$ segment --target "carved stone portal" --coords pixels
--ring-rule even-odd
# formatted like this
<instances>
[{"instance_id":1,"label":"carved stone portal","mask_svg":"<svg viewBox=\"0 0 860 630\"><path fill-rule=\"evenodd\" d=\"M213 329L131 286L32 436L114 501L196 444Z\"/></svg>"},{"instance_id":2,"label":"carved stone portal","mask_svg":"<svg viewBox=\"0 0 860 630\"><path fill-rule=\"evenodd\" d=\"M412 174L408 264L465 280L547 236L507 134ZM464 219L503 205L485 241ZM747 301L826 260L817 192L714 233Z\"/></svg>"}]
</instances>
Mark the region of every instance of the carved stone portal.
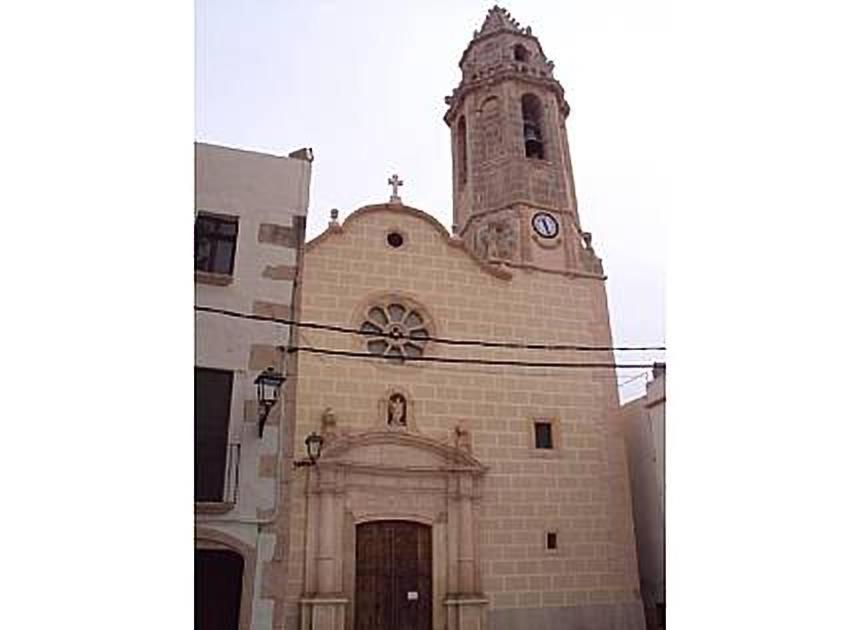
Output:
<instances>
[{"instance_id":1,"label":"carved stone portal","mask_svg":"<svg viewBox=\"0 0 860 630\"><path fill-rule=\"evenodd\" d=\"M483 593L478 540L478 523L483 480L488 469L469 453L428 437L407 432L383 430L341 436L329 443L310 473L306 494L308 516L305 526L303 593L300 603L300 630L347 630L354 627L354 603L356 599L356 531L361 524L381 521L408 521L429 527L432 540L432 608L433 630L481 630L487 627L486 613L488 602Z\"/></svg>"}]
</instances>

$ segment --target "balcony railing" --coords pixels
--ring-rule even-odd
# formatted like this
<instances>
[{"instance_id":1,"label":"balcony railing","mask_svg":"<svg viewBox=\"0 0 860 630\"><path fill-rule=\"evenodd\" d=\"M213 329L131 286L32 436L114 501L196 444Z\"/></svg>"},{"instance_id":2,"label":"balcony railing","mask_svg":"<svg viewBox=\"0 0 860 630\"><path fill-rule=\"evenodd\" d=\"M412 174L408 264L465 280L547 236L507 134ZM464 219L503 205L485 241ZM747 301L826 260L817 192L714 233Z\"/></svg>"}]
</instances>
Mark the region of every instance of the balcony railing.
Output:
<instances>
[{"instance_id":1,"label":"balcony railing","mask_svg":"<svg viewBox=\"0 0 860 630\"><path fill-rule=\"evenodd\" d=\"M227 461L225 477L224 502L235 505L238 501L239 481L240 448L241 444L237 443L235 444L228 444L227 455Z\"/></svg>"}]
</instances>

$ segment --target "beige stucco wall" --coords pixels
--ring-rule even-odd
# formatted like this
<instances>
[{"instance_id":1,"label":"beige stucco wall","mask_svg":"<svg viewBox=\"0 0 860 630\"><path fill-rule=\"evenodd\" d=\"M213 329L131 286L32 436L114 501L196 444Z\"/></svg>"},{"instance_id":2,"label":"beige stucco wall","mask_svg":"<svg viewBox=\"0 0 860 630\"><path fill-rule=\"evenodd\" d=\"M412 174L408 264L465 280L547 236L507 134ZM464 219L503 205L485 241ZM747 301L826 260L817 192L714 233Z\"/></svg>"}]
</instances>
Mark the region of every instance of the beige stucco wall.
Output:
<instances>
[{"instance_id":1,"label":"beige stucco wall","mask_svg":"<svg viewBox=\"0 0 860 630\"><path fill-rule=\"evenodd\" d=\"M472 455L489 468L483 483L477 516L477 550L483 592L489 600L491 627L525 627L536 619L530 611L540 608L571 624L587 617L594 628L641 628L641 607L625 453L614 372L607 369L560 370L424 364L390 365L378 360L330 357L300 353L294 458L304 457L303 437L320 429L322 410L332 407L339 431L354 433L385 427L383 402L393 387L405 392L410 401L410 431L453 445L455 426L471 432ZM512 269L508 279L492 274L446 234L445 229L424 213L395 204L360 209L307 247L303 280L303 320L358 327L363 309L379 296L400 296L424 306L436 336L512 341L612 345L603 279ZM296 491L289 508L291 537L285 627L295 629L308 559L304 557L306 505L303 493ZM429 343L425 356L552 361L584 361L582 354L468 348ZM302 329L298 340L303 345L339 350L366 351L360 336ZM533 419L554 419L556 449L548 452L533 449ZM385 235L394 228L406 237L406 244L397 250L386 245ZM558 550L545 550L545 532L558 531ZM586 360L612 363L612 353L594 352ZM626 606L623 615L599 611ZM304 484L305 469L294 478ZM520 617L503 612L521 609Z\"/></svg>"},{"instance_id":2,"label":"beige stucco wall","mask_svg":"<svg viewBox=\"0 0 860 630\"><path fill-rule=\"evenodd\" d=\"M288 442L287 423L294 413L294 397L289 396L289 380L282 390L288 397L272 411L261 439L257 433L254 379L268 365L295 373L287 354L278 352L275 347L288 345L289 331L287 327L202 312L195 312L195 366L232 370L234 375L228 443L233 453L239 450L238 501L234 506L222 506L217 513L198 511L195 517L198 545L205 545L214 539L244 553L246 569L241 628L271 629L274 601L263 593L261 582L272 560L279 537L274 525L277 501L287 487L276 472L281 450ZM294 298L294 278L299 276L311 165L307 159L276 156L200 143L195 146L195 211L238 217L238 232L233 277L217 279L216 285L204 274L195 274L195 305L246 313L260 312L261 307L286 318ZM281 239L267 238L263 225L282 226Z\"/></svg>"}]
</instances>

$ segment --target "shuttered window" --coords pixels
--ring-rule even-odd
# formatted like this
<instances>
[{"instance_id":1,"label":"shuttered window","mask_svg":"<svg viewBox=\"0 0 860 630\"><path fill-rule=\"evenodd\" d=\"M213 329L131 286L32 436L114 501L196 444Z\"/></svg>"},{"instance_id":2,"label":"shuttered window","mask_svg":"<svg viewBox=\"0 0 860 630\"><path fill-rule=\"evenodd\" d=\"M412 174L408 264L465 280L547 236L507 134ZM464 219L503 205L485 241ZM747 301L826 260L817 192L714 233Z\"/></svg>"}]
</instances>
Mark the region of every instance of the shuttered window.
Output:
<instances>
[{"instance_id":1,"label":"shuttered window","mask_svg":"<svg viewBox=\"0 0 860 630\"><path fill-rule=\"evenodd\" d=\"M224 500L225 475L230 409L232 395L233 373L229 371L196 367L195 372L195 500L205 502L220 502Z\"/></svg>"}]
</instances>

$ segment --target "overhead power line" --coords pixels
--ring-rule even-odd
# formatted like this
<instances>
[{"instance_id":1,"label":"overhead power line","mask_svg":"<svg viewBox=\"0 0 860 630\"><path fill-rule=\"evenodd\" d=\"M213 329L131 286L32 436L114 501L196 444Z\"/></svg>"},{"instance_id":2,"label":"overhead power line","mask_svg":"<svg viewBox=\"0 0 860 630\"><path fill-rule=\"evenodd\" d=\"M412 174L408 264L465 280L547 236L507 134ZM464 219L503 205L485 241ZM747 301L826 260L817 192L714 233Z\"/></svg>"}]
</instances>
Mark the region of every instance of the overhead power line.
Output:
<instances>
[{"instance_id":1,"label":"overhead power line","mask_svg":"<svg viewBox=\"0 0 860 630\"><path fill-rule=\"evenodd\" d=\"M447 375L454 374L465 376L481 376L504 377L509 376L504 372L499 370L492 366L468 365L457 365L434 363L423 363L421 369L434 370L444 370ZM588 378L593 381L604 381L616 383L619 387L632 380L648 376L651 372L653 365L649 365L647 370L631 377L629 373L623 374L617 371L603 370L593 370L589 372ZM529 370L529 376L553 376L557 374L551 369L542 369L534 367ZM300 344L312 346L313 344L306 336L299 332ZM328 360L337 361L340 357L326 357L320 353L319 357L324 361Z\"/></svg>"},{"instance_id":2,"label":"overhead power line","mask_svg":"<svg viewBox=\"0 0 860 630\"><path fill-rule=\"evenodd\" d=\"M665 346L594 346L567 344L543 344L474 340L427 336L419 339L448 345L461 346L474 346L490 348L518 349L556 351L580 351L584 352L613 351L666 351ZM252 320L270 322L298 327L371 337L396 337L388 334L364 331L359 329L335 325L312 322L304 322L296 320L244 313L231 310L195 305L195 310L227 316Z\"/></svg>"},{"instance_id":3,"label":"overhead power line","mask_svg":"<svg viewBox=\"0 0 860 630\"><path fill-rule=\"evenodd\" d=\"M408 357L402 356L395 357L365 352L326 349L309 346L292 346L286 349L288 353L303 352L333 356L382 360L399 363L422 362L519 367L552 368L582 368L637 369L652 368L653 364L644 363L628 364L597 362L570 363L566 362L542 362L462 358L427 356Z\"/></svg>"}]
</instances>

